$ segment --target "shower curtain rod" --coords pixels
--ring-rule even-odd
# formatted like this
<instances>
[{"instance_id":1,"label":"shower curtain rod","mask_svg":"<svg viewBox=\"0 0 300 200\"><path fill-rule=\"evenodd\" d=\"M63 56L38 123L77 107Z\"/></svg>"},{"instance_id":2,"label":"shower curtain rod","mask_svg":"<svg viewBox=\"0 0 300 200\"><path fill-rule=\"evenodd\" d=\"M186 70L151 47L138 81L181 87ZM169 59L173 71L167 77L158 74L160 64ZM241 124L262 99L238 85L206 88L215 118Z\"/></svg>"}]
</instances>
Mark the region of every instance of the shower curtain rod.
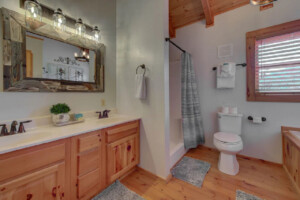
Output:
<instances>
[{"instance_id":1,"label":"shower curtain rod","mask_svg":"<svg viewBox=\"0 0 300 200\"><path fill-rule=\"evenodd\" d=\"M165 38L166 41L169 42L180 50L184 53L187 51L184 50L176 44L169 39L171 38Z\"/></svg>"}]
</instances>

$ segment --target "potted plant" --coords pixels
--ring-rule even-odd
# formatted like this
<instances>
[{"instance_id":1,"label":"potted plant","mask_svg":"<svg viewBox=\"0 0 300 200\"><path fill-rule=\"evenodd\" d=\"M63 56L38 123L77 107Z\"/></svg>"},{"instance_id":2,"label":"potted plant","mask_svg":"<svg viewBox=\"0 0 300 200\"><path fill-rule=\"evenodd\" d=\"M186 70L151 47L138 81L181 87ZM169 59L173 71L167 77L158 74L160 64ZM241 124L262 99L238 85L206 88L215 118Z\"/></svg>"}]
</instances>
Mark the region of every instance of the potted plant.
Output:
<instances>
[{"instance_id":1,"label":"potted plant","mask_svg":"<svg viewBox=\"0 0 300 200\"><path fill-rule=\"evenodd\" d=\"M52 114L52 119L53 123L61 123L66 122L70 120L70 117L68 113L69 113L71 109L70 108L67 104L63 103L59 103L57 104L52 106L50 110L50 111Z\"/></svg>"}]
</instances>

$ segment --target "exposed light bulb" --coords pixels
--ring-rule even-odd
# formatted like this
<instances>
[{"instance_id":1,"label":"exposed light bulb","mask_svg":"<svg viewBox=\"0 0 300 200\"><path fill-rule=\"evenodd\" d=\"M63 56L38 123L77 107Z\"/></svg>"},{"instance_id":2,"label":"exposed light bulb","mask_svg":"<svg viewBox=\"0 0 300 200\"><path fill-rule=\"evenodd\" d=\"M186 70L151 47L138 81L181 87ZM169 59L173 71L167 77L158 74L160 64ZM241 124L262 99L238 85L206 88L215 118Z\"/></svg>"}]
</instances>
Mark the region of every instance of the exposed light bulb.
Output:
<instances>
[{"instance_id":1,"label":"exposed light bulb","mask_svg":"<svg viewBox=\"0 0 300 200\"><path fill-rule=\"evenodd\" d=\"M54 13L52 19L53 17L53 23L54 27L59 29L60 30L64 31L66 26L66 18L63 14L62 10L59 7Z\"/></svg>"}]
</instances>

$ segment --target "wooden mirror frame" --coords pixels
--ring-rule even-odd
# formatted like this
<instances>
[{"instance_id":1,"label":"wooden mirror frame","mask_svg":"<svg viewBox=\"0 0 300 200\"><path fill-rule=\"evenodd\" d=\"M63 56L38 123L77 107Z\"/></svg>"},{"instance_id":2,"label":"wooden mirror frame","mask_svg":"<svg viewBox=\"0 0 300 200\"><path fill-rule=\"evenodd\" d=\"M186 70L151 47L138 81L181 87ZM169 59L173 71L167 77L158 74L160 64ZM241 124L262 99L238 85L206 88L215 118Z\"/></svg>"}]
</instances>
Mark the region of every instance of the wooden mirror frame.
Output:
<instances>
[{"instance_id":1,"label":"wooden mirror frame","mask_svg":"<svg viewBox=\"0 0 300 200\"><path fill-rule=\"evenodd\" d=\"M68 33L55 30L52 25L41 22L35 22L34 27L26 27L25 16L16 12L5 8L1 8L1 17L0 24L3 28L3 39L2 43L3 49L3 91L8 92L104 92L104 60L105 46L102 44L98 44L94 41L88 38L81 37ZM65 80L61 80L38 78L30 78L26 77L26 32L30 32L36 34L56 40L83 48L95 51L96 57L95 82L82 82Z\"/></svg>"}]
</instances>

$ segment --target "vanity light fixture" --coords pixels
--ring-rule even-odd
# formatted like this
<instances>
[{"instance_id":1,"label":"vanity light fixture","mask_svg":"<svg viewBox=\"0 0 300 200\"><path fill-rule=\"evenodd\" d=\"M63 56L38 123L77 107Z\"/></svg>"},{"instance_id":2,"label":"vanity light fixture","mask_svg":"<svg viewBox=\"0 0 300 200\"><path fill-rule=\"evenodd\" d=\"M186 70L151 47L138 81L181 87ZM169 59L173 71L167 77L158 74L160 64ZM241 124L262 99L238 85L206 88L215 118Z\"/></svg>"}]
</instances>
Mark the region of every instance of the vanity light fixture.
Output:
<instances>
[{"instance_id":1,"label":"vanity light fixture","mask_svg":"<svg viewBox=\"0 0 300 200\"><path fill-rule=\"evenodd\" d=\"M97 43L100 42L101 38L100 31L96 25L93 29L92 34L93 38Z\"/></svg>"},{"instance_id":2,"label":"vanity light fixture","mask_svg":"<svg viewBox=\"0 0 300 200\"><path fill-rule=\"evenodd\" d=\"M25 11L25 17L27 25L32 22L37 21L41 22L42 20L42 10L41 6L37 0L26 0L24 4Z\"/></svg>"},{"instance_id":3,"label":"vanity light fixture","mask_svg":"<svg viewBox=\"0 0 300 200\"><path fill-rule=\"evenodd\" d=\"M54 12L53 17L53 26L58 29L63 31L65 30L66 22L66 18L63 13L61 9L59 8Z\"/></svg>"},{"instance_id":4,"label":"vanity light fixture","mask_svg":"<svg viewBox=\"0 0 300 200\"><path fill-rule=\"evenodd\" d=\"M275 2L276 1L278 0L250 0L250 2L252 5L259 6L264 6Z\"/></svg>"},{"instance_id":5,"label":"vanity light fixture","mask_svg":"<svg viewBox=\"0 0 300 200\"><path fill-rule=\"evenodd\" d=\"M77 34L80 36L84 37L86 30L86 28L84 24L83 23L81 18L79 18L76 22L75 27L76 31L76 35Z\"/></svg>"}]
</instances>

